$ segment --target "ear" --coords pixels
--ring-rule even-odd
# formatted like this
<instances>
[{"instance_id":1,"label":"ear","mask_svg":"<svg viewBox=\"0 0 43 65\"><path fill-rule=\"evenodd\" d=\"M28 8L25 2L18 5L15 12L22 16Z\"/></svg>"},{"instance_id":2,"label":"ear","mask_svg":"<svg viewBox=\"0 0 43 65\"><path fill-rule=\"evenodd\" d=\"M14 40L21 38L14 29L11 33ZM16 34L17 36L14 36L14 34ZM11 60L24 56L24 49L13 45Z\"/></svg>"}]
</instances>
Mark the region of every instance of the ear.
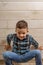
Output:
<instances>
[{"instance_id":1,"label":"ear","mask_svg":"<svg viewBox=\"0 0 43 65\"><path fill-rule=\"evenodd\" d=\"M28 29L27 32L29 32Z\"/></svg>"},{"instance_id":2,"label":"ear","mask_svg":"<svg viewBox=\"0 0 43 65\"><path fill-rule=\"evenodd\" d=\"M28 28L27 31L28 32L29 32Z\"/></svg>"}]
</instances>

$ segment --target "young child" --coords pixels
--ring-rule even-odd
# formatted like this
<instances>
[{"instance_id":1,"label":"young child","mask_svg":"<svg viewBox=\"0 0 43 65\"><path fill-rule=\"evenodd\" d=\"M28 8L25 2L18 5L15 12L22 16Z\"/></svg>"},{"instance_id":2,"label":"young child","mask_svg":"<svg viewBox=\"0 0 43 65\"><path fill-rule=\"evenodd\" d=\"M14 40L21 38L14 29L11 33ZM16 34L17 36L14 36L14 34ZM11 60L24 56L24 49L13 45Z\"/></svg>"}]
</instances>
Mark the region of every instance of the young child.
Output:
<instances>
[{"instance_id":1,"label":"young child","mask_svg":"<svg viewBox=\"0 0 43 65\"><path fill-rule=\"evenodd\" d=\"M16 33L14 34L9 34L7 37L7 39L8 45L5 47L6 49L7 50L11 48L11 41L13 41L12 52L11 51L7 51L3 53L3 57L6 65L12 65L12 61L15 61L21 63L22 62L26 62L32 59L33 58L35 58L36 64L37 65L42 65L41 56L40 50L38 50L38 44L36 40L30 35L28 33L28 23L26 21L22 20L21 20L17 22L16 27ZM30 50L30 46L33 45L35 49L34 50Z\"/></svg>"}]
</instances>

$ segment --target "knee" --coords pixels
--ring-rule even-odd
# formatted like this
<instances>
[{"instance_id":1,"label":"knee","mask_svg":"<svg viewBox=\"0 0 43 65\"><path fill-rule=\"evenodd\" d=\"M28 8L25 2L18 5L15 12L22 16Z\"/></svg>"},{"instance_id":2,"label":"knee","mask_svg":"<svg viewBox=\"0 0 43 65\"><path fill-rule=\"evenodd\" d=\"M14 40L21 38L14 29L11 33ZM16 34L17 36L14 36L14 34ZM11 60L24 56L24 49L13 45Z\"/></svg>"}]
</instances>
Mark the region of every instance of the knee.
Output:
<instances>
[{"instance_id":1,"label":"knee","mask_svg":"<svg viewBox=\"0 0 43 65\"><path fill-rule=\"evenodd\" d=\"M8 57L8 53L10 52L6 51L8 52L5 52L2 54L4 58L7 58Z\"/></svg>"},{"instance_id":2,"label":"knee","mask_svg":"<svg viewBox=\"0 0 43 65\"><path fill-rule=\"evenodd\" d=\"M38 55L42 55L41 54L40 50L36 50L36 54Z\"/></svg>"}]
</instances>

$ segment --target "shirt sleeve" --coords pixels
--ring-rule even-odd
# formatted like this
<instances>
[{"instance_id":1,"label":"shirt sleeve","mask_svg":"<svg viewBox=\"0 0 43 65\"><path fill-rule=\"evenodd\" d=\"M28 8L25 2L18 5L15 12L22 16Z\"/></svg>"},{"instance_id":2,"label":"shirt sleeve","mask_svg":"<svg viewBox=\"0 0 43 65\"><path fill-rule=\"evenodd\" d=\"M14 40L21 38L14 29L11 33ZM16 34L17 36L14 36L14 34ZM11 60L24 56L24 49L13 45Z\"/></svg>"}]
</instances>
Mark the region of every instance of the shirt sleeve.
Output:
<instances>
[{"instance_id":1,"label":"shirt sleeve","mask_svg":"<svg viewBox=\"0 0 43 65\"><path fill-rule=\"evenodd\" d=\"M35 48L36 49L37 49L39 44L38 43L31 35L30 38L30 44L34 46Z\"/></svg>"},{"instance_id":2,"label":"shirt sleeve","mask_svg":"<svg viewBox=\"0 0 43 65\"><path fill-rule=\"evenodd\" d=\"M7 37L7 41L8 45L10 45L13 37L13 34L9 34Z\"/></svg>"}]
</instances>

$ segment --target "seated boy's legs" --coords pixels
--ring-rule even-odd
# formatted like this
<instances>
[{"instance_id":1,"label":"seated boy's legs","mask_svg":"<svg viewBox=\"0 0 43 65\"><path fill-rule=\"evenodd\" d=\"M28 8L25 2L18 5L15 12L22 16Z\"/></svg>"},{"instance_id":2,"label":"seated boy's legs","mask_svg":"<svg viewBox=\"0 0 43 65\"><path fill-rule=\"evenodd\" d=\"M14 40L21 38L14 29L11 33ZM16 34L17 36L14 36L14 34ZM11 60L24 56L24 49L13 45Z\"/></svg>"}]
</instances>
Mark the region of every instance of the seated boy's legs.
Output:
<instances>
[{"instance_id":1,"label":"seated boy's legs","mask_svg":"<svg viewBox=\"0 0 43 65\"><path fill-rule=\"evenodd\" d=\"M23 55L19 55L13 52L8 51L3 53L3 55L6 65L12 65L12 60L18 62L25 62L30 60L35 57L36 63L36 65L42 65L41 58L41 54L39 50L33 50L31 51L30 51Z\"/></svg>"},{"instance_id":2,"label":"seated boy's legs","mask_svg":"<svg viewBox=\"0 0 43 65\"><path fill-rule=\"evenodd\" d=\"M7 51L8 52L4 52L3 55L4 60L6 65L12 65L12 60L17 62L21 62L21 57L17 54L13 52Z\"/></svg>"},{"instance_id":3,"label":"seated boy's legs","mask_svg":"<svg viewBox=\"0 0 43 65\"><path fill-rule=\"evenodd\" d=\"M40 50L32 50L28 52L29 53L24 54L23 58L24 56L24 61L28 61L32 59L33 58L35 58L36 64L37 65L42 65L41 54Z\"/></svg>"}]
</instances>

